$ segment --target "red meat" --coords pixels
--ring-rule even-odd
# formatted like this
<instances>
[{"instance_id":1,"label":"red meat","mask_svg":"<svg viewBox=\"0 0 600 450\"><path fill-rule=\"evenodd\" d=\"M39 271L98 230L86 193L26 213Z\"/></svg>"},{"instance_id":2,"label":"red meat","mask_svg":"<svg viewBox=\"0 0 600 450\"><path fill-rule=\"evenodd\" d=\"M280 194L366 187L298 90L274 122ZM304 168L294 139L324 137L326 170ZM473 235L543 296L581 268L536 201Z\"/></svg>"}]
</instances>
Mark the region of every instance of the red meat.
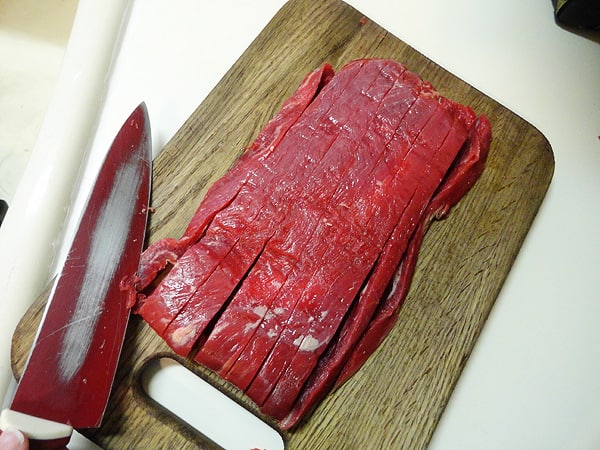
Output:
<instances>
[{"instance_id":1,"label":"red meat","mask_svg":"<svg viewBox=\"0 0 600 450\"><path fill-rule=\"evenodd\" d=\"M419 250L425 234L431 222L435 219L443 219L454 205L463 197L483 172L491 140L491 129L490 124L486 117L482 115L477 122L463 153L456 163L427 209L427 212L411 239L409 246L402 259L393 281L393 287L387 297L383 299L367 329L354 349L351 356L336 381L336 385L340 385L346 381L357 371L383 340L396 322L399 309L408 291L413 274Z\"/></svg>"},{"instance_id":2,"label":"red meat","mask_svg":"<svg viewBox=\"0 0 600 450\"><path fill-rule=\"evenodd\" d=\"M362 185L369 180L374 167L381 157L387 144L391 139L396 128L403 118L406 112L414 103L422 85L410 72L400 78L386 95L387 101L381 103L376 118L359 146L355 150L355 163L351 168L352 172L347 174L346 179L352 184L356 179L362 184L355 189L360 190ZM290 294L288 286L297 286L303 275L305 279L312 274L303 267L297 267L295 272L290 275L286 282L287 286L281 288L271 303L270 309L264 316L260 324L233 366L225 376L229 380L243 389L248 385L273 346L276 338L291 313L291 308L285 308ZM341 215L345 215L345 204L341 196L348 191L348 182L341 185L330 199L328 207L338 207ZM303 222L299 221L295 234L290 234L288 245L293 245L303 233ZM325 251L326 247L322 246L321 250Z\"/></svg>"},{"instance_id":3,"label":"red meat","mask_svg":"<svg viewBox=\"0 0 600 450\"><path fill-rule=\"evenodd\" d=\"M315 107L313 99L318 89L323 89L323 82L330 80L331 67L325 64L321 69L309 75L293 96L285 102L282 110L261 132L252 146L228 173L211 187L180 240L162 240L152 245L144 253L138 274L141 281L137 287L141 291L167 262L166 257L181 257L182 261L178 262L148 298L142 300L138 306L138 313L162 336L166 328L188 302L193 294L236 243L248 222L258 215L261 204L254 196L241 194L251 192L267 178L273 179L272 165L290 156L279 150L278 145L295 123L302 117L302 113L309 107L320 117L327 111ZM328 91L335 97L345 90L343 85L337 89ZM204 237L204 232L209 223L214 225L213 230L209 229Z\"/></svg>"},{"instance_id":4,"label":"red meat","mask_svg":"<svg viewBox=\"0 0 600 450\"><path fill-rule=\"evenodd\" d=\"M344 126L345 132L337 133L335 141L330 145L318 168L309 176L301 190L287 188L285 202L293 206L285 222L291 226L282 226L277 236L273 238L238 292L222 315L208 339L198 354L196 360L225 375L242 350L244 345L254 334L265 315L274 320L281 315L270 311L272 298L281 295L281 288L294 264L301 260L303 248L313 235L312 231L323 218L323 208L341 181L347 177L352 165L356 162L355 151L358 139L365 133L365 117L371 114L375 117L375 112L385 93L389 91L403 67L394 67L394 77L390 77L379 65L373 64L357 78L357 86L366 86L364 95L356 94L353 99L354 107L349 108L349 103L343 104L346 114L352 113ZM229 340L232 336L235 340L235 347ZM310 144L318 145L314 138ZM286 306L277 306L278 311ZM295 287L300 287L296 280Z\"/></svg>"},{"instance_id":5,"label":"red meat","mask_svg":"<svg viewBox=\"0 0 600 450\"><path fill-rule=\"evenodd\" d=\"M231 170L209 190L181 239L159 240L146 251L138 274L138 311L178 354L187 355L197 347L195 359L245 391L263 412L279 420L282 428L291 428L334 387L342 383L360 367L393 326L412 277L420 244L431 220L444 216L481 174L491 137L488 119L476 117L471 109L440 96L433 87L397 63L387 60L355 60L334 74L327 64L309 75ZM174 265L156 287L148 287L153 279L169 262Z\"/></svg>"},{"instance_id":6,"label":"red meat","mask_svg":"<svg viewBox=\"0 0 600 450\"><path fill-rule=\"evenodd\" d=\"M385 168L403 163L393 178L376 179L382 186L385 197L394 199L391 209L382 205L368 223L368 235L380 237L370 244L368 239L362 239L370 245L365 249L359 249L352 261L361 263L356 272L340 267L340 274L323 297L326 304L329 297L334 301L331 306L318 308L319 313L304 321L302 313L293 323L309 323L302 333L303 339L293 357L286 355L287 368L273 385L273 389L262 408L263 412L278 419L283 419L288 413L306 380L315 366L319 357L332 338L356 295L359 285L351 284L353 280L365 280L395 225L400 224L407 234L411 234L426 206L461 147L467 136L468 130L455 112L455 105L440 99L439 105L431 118L423 128L408 154L396 159L395 164L386 164ZM322 322L317 319L326 314L326 321ZM404 196L404 206L398 204ZM394 152L389 150L390 160Z\"/></svg>"},{"instance_id":7,"label":"red meat","mask_svg":"<svg viewBox=\"0 0 600 450\"><path fill-rule=\"evenodd\" d=\"M330 218L321 226L321 230L332 235L324 234L321 242L314 239L304 259L304 265L298 268L298 276L306 281L299 283L297 279L293 279L288 290L280 294L274 307L283 311L285 325L284 336L277 341L277 345L273 351L274 341L268 346L269 357L247 391L248 395L259 404L265 400L274 384L285 367L287 357L292 355L297 346L294 341L302 338L301 331L306 324L306 320L297 320L289 319L296 304L301 301L301 293L310 300L311 298L307 285L311 280L315 289L332 281L322 280L323 272L326 268L333 268L332 262L342 257L340 253L344 248L344 241L351 251L351 246L354 241L361 242L361 237L349 235L352 223L346 224L345 217L349 217L358 223L365 223L375 213L372 206L378 204L382 210L389 196L383 197L377 194L385 179L380 175L368 172L356 181L351 178L338 191L332 200L332 206L340 218ZM384 156L391 146L395 148L398 158L403 158L408 152L410 146L437 106L435 102L429 102L430 90L418 91L419 96L402 121L400 128L404 136L410 136L412 140L399 140L393 134L387 145L383 144L381 161L375 160L370 171L374 172L375 168L388 167ZM346 260L352 258L354 254L347 254L345 260L338 261L343 272L350 264ZM367 254L378 250L378 244L374 243L366 249ZM344 232L331 226L332 223L339 227L346 225ZM335 240L338 235L346 240ZM330 238L335 245L326 243ZM259 358L251 364L260 363ZM323 266L323 261L328 261L327 265ZM254 350L260 346L254 345ZM272 325L266 329L271 330Z\"/></svg>"},{"instance_id":8,"label":"red meat","mask_svg":"<svg viewBox=\"0 0 600 450\"><path fill-rule=\"evenodd\" d=\"M456 161L433 198L409 242L408 247L399 266L393 266L389 261L391 254L397 254L393 239L389 239L374 270L353 309L344 323L340 335L321 358L288 415L280 422L280 426L285 429L293 428L311 410L318 404L335 385L339 386L355 373L378 346L395 322L399 308L408 290L421 243L430 222L435 219L442 220L449 212L451 207L455 205L473 185L483 171L491 138L490 124L483 116L477 123ZM386 287L385 281L390 279L388 272L391 267L395 267L395 291L380 307L376 318L371 322L373 316ZM368 326L369 332L363 333Z\"/></svg>"},{"instance_id":9,"label":"red meat","mask_svg":"<svg viewBox=\"0 0 600 450\"><path fill-rule=\"evenodd\" d=\"M163 337L178 353L187 354L208 323L224 304L238 284L260 255L266 243L280 225L290 206L289 195L301 181L309 176L329 149L337 134L334 129L345 125L348 118L348 103L357 97L361 85L353 82L359 72L365 76L375 76L373 69L362 71L362 63L350 66L348 71L331 82L280 142L270 158L264 160L246 189L246 185L227 209L218 213L214 221L225 225L216 227L211 223L205 236L230 236L229 245L220 247L221 251L207 260L203 270L198 270L194 290L181 301L178 314L163 333ZM232 267L235 271L227 270L234 277L225 284L221 283L219 270L213 274L212 269L219 266ZM238 209L238 204L249 204L254 207ZM306 132L307 128L315 128L311 136ZM208 278L202 275L206 272L210 273ZM168 293L162 301L168 301ZM258 218L254 219L258 209ZM276 152L280 159L275 158ZM321 146L314 144L320 142Z\"/></svg>"}]
</instances>

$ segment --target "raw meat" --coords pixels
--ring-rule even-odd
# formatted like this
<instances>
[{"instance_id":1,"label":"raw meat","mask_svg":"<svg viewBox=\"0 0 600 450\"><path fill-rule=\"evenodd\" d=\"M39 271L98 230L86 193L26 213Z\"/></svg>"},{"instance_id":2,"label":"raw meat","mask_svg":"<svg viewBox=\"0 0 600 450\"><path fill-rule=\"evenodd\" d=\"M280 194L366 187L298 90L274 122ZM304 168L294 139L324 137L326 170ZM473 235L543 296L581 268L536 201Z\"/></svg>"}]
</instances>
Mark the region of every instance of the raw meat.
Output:
<instances>
[{"instance_id":1,"label":"raw meat","mask_svg":"<svg viewBox=\"0 0 600 450\"><path fill-rule=\"evenodd\" d=\"M355 373L392 328L409 285L422 239L432 219L443 218L481 174L491 139L489 122L466 107L441 96L432 86L397 62L382 59L354 60L335 73L328 64L309 74L231 170L210 188L180 240L164 239L153 244L144 253L137 280L138 302L136 311L181 355L195 354L193 358L243 390L264 412L279 421L281 428L295 427L329 391ZM174 266L154 287L153 281L169 263Z\"/></svg>"},{"instance_id":2,"label":"raw meat","mask_svg":"<svg viewBox=\"0 0 600 450\"><path fill-rule=\"evenodd\" d=\"M382 155L386 145L393 136L394 131L408 110L414 103L421 90L422 84L409 73L399 79L403 82L396 82L387 95L391 100L395 96L395 100L381 105L376 118L372 123L371 128L363 138L363 144L356 150L360 152L354 160L358 162L353 167L354 172L348 179L355 179L365 183L370 179L370 175L377 161ZM288 318L291 310L285 307L289 293L284 287L280 290L284 293L277 296L257 329L240 356L225 377L241 388L245 388L254 376L258 368L274 344L273 339ZM329 201L329 206L337 205L341 209L340 214L345 215L346 204L341 197L348 188L347 184L340 185ZM311 273L301 268L297 268L286 282L289 286L296 286L300 277L307 277ZM300 232L290 236L288 245L293 245L302 235L303 224L299 221L299 228ZM324 245L321 250L326 250Z\"/></svg>"},{"instance_id":3,"label":"raw meat","mask_svg":"<svg viewBox=\"0 0 600 450\"><path fill-rule=\"evenodd\" d=\"M445 102L437 102L437 108L420 132L408 154L394 159L393 147L385 154L390 156L384 167L400 167L394 176L374 180L382 185L382 189L392 201L393 208L382 207L367 222L367 236L363 237L364 249L359 247L351 260L342 262L339 266L339 278L334 278L323 298L325 306L319 305L317 312L308 317L303 314L304 309L300 308L296 318L292 315L291 323L311 324L303 327L303 338L298 349L291 358L284 353L280 356L286 360L286 369L276 381L270 383L273 388L263 406L263 412L278 419L285 417L303 385L315 366L318 358L333 336L356 295L359 287L366 278L375 263L380 252L395 226L399 226L409 234L414 230L416 217L420 217L422 205L426 205L441 181L444 174L456 156L467 136L470 123L464 124L459 121L460 115L455 114L456 105ZM362 264L354 270L348 270L348 265L357 262ZM361 217L350 210L349 217ZM326 267L336 267L329 262ZM325 315L326 321L318 320ZM340 296L340 292L346 293L345 297ZM390 212L384 215L384 208ZM380 239L368 239L375 236ZM332 305L327 305L329 298Z\"/></svg>"},{"instance_id":4,"label":"raw meat","mask_svg":"<svg viewBox=\"0 0 600 450\"><path fill-rule=\"evenodd\" d=\"M195 359L224 375L244 348L239 348L251 338L256 342L256 333L260 334L258 326L267 331L269 342L273 340L273 325L266 326L265 322L273 321L284 322L288 305L279 303L285 295L285 288L291 285L296 292L302 286L300 280L286 283L286 278L293 266L288 260L302 264L305 258L300 259L306 244L319 236L312 231L328 218L324 215L324 207L329 201L342 179L346 179L358 159L355 155L356 142L365 134L368 123L364 118L370 115L375 118L379 103L383 97L392 87L397 74L392 77L382 72L382 68L371 65L372 75L365 70L358 80L358 85L364 85L363 76L374 77L362 95L355 94L352 109L346 104L342 110L345 114L352 113L344 126L345 132L336 133L336 138L318 167L307 180L301 191L288 191L287 202L295 206L287 217L291 227L283 227L280 234L270 241L265 251L242 286L239 293L232 300ZM277 280L272 277L273 267L283 270ZM235 336L236 348L232 348L228 340L230 336ZM252 358L255 368L261 367L257 355ZM246 376L251 376L249 367L245 366ZM261 295L256 295L255 289L262 289ZM272 307L272 299L277 299L277 304ZM304 270L299 270L300 274L311 273ZM314 138L310 145L316 145ZM237 330L234 334L231 327ZM280 315L273 311L281 311Z\"/></svg>"},{"instance_id":5,"label":"raw meat","mask_svg":"<svg viewBox=\"0 0 600 450\"><path fill-rule=\"evenodd\" d=\"M463 152L440 189L432 200L416 231L411 238L408 248L404 254L399 267L392 282L392 288L387 296L382 300L374 317L369 324L368 328L354 349L350 358L336 381L336 385L341 385L354 374L383 340L396 322L397 314L409 288L421 243L430 224L435 219L443 219L449 212L451 207L461 199L479 177L483 171L491 139L491 129L488 121L483 117L477 123Z\"/></svg>"},{"instance_id":6,"label":"raw meat","mask_svg":"<svg viewBox=\"0 0 600 450\"><path fill-rule=\"evenodd\" d=\"M203 295L194 295L198 302L192 300L185 308L183 317L179 316L170 324L170 329L176 331L183 327L186 331L187 345L185 349L189 351L207 323L204 318L208 305L214 305L212 311L217 312L231 294L248 269L253 268L252 274L259 270L267 242L270 241L277 229L286 228L282 223L284 219L289 221L289 210L295 203L290 199L291 193L308 190L306 186L301 186L302 180L312 177L321 165L321 161L328 155L338 134L336 128L346 126L350 118L348 105L357 98L362 85L354 81L360 77L369 77L375 79L379 72L370 67L362 71L362 65L355 64L344 76L335 79L315 101L307 112L289 131L279 144L276 151L284 156L282 161L266 170L265 178L269 177L270 182L252 182L257 186L263 186L262 190L249 193L241 192L235 201L248 197L258 199L265 205L261 211L261 216L244 227L247 231L238 239L250 252L247 259L235 259L229 265L242 268L231 285L219 285L217 279L212 284L210 278L196 293L206 290L212 294L209 298ZM209 339L198 354L197 359L212 369L209 350L212 340ZM328 93L339 92L340 82L345 86L339 98ZM189 330L193 322L193 317L203 317L202 321ZM237 237L243 228L238 225L231 230ZM215 328L217 331L224 320L220 319ZM247 325L235 324L239 331ZM167 329L166 341L170 341L169 329ZM235 204L227 210L235 210ZM309 135L306 130L315 130ZM231 305L226 311L233 310ZM316 192L309 192L314 196Z\"/></svg>"},{"instance_id":7,"label":"raw meat","mask_svg":"<svg viewBox=\"0 0 600 450\"><path fill-rule=\"evenodd\" d=\"M425 214L419 223L398 266L394 262L393 255L398 253L390 238L373 272L359 299L345 322L338 338L327 350L321 358L291 410L285 418L280 421L280 426L285 429L295 427L302 417L315 407L333 387L341 385L355 373L383 340L395 323L399 309L408 291L422 240L431 221L443 219L454 205L460 200L480 176L484 168L491 138L489 122L479 119L467 143L430 203ZM380 306L375 318L372 318L386 287L384 280L390 280L390 268L396 273L391 284L392 288Z\"/></svg>"}]
</instances>

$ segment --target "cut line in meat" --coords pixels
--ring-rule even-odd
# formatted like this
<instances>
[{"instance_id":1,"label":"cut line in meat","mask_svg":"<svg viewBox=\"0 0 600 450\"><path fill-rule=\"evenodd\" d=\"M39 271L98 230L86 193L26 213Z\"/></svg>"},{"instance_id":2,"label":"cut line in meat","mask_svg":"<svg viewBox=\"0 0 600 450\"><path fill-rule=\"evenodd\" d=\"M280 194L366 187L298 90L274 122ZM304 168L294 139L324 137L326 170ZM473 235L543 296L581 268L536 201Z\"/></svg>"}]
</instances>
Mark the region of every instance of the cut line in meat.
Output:
<instances>
[{"instance_id":1,"label":"cut line in meat","mask_svg":"<svg viewBox=\"0 0 600 450\"><path fill-rule=\"evenodd\" d=\"M329 63L310 73L227 174L210 187L181 239L168 238L155 242L144 252L137 278L138 303L135 309L177 354L188 355L196 348L194 359L240 388L266 414L278 421L282 429L295 428L332 389L341 385L360 368L393 327L409 287L421 243L431 221L445 217L482 174L491 139L491 128L485 116L478 117L471 109L440 95L432 85L393 60L366 59L349 62L335 74ZM160 272L171 263L172 268L163 278Z\"/></svg>"}]
</instances>

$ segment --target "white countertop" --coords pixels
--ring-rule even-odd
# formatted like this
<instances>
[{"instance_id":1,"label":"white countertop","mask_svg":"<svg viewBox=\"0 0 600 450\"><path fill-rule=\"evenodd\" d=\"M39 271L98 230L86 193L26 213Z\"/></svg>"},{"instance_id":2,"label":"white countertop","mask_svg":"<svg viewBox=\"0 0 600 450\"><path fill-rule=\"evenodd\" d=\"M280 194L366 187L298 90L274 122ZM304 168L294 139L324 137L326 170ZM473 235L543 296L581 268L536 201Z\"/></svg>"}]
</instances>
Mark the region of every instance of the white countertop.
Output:
<instances>
[{"instance_id":1,"label":"white countertop","mask_svg":"<svg viewBox=\"0 0 600 450\"><path fill-rule=\"evenodd\" d=\"M512 110L538 128L550 140L556 160L555 173L548 194L470 358L432 441L431 449L600 449L600 298L597 281L600 262L600 210L597 206L600 186L600 33L574 33L555 25L551 1L524 2L517 0L476 1L350 0L350 4L431 59ZM282 5L282 0L261 1L223 0L216 2L144 0L135 2L114 67L93 148L107 147L123 119L139 101L145 100L150 112L155 152L159 151Z\"/></svg>"}]
</instances>

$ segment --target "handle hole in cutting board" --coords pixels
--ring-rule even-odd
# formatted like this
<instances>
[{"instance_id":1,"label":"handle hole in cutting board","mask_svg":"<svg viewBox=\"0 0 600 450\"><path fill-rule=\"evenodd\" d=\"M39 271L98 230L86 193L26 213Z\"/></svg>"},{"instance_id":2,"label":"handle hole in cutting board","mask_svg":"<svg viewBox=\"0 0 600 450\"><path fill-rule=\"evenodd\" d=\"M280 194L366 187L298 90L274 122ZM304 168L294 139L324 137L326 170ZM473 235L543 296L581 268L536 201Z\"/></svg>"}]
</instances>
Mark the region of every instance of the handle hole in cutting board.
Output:
<instances>
[{"instance_id":1,"label":"handle hole in cutting board","mask_svg":"<svg viewBox=\"0 0 600 450\"><path fill-rule=\"evenodd\" d=\"M258 448L268 450L284 450L285 446L282 436L275 430L260 419L205 381L171 358L164 357L151 360L143 369L141 379L143 389L148 396L186 423L223 448L229 450Z\"/></svg>"}]
</instances>

